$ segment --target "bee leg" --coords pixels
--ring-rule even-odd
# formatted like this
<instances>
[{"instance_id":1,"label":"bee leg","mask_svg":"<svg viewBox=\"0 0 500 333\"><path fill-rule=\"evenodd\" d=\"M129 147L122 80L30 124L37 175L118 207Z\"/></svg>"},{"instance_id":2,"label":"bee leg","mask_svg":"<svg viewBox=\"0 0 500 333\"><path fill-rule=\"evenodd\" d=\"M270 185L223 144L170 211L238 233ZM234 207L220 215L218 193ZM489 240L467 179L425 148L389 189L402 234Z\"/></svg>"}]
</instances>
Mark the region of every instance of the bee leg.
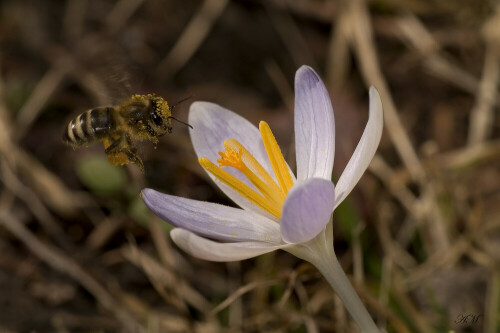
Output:
<instances>
[{"instance_id":1,"label":"bee leg","mask_svg":"<svg viewBox=\"0 0 500 333\"><path fill-rule=\"evenodd\" d=\"M129 136L127 134L121 137L115 141L110 144L105 150L106 154L111 155L117 155L121 153L125 154L129 162L135 163L144 173L144 167L143 163L141 159L138 155L135 147ZM119 164L124 164L123 162Z\"/></svg>"},{"instance_id":2,"label":"bee leg","mask_svg":"<svg viewBox=\"0 0 500 333\"><path fill-rule=\"evenodd\" d=\"M140 157L134 152L130 150L125 150L124 153L126 153L126 154L130 161L131 161L137 165L141 170L143 173L144 171L144 165Z\"/></svg>"},{"instance_id":3,"label":"bee leg","mask_svg":"<svg viewBox=\"0 0 500 333\"><path fill-rule=\"evenodd\" d=\"M140 157L138 156L137 151L133 142L128 134L127 133L124 135L128 146L128 148L126 152L128 158L140 168L143 173L144 171L144 165Z\"/></svg>"},{"instance_id":4,"label":"bee leg","mask_svg":"<svg viewBox=\"0 0 500 333\"><path fill-rule=\"evenodd\" d=\"M120 137L120 138L114 141L105 149L105 153L107 154L114 153L114 151L120 146L123 137Z\"/></svg>"}]
</instances>

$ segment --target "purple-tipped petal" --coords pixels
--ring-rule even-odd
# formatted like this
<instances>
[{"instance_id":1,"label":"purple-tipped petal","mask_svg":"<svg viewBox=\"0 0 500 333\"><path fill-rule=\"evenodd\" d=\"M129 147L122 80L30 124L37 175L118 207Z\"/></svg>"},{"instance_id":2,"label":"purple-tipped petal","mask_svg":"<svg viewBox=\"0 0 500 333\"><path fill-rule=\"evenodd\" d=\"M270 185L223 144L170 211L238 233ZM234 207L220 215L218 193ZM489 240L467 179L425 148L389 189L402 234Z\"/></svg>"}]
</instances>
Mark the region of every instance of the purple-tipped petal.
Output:
<instances>
[{"instance_id":1,"label":"purple-tipped petal","mask_svg":"<svg viewBox=\"0 0 500 333\"><path fill-rule=\"evenodd\" d=\"M383 127L383 110L381 100L378 91L372 86L369 91L370 98L369 115L369 119L361 138L352 156L340 177L336 185L336 199L335 208L339 205L352 190L368 167L378 147L381 138Z\"/></svg>"},{"instance_id":2,"label":"purple-tipped petal","mask_svg":"<svg viewBox=\"0 0 500 333\"><path fill-rule=\"evenodd\" d=\"M301 243L309 240L313 238L323 230L328 223L334 207L335 201L335 187L331 181L320 178L312 178L297 184L290 190L285 201L281 218L281 233L282 239L288 243Z\"/></svg>"},{"instance_id":3,"label":"purple-tipped petal","mask_svg":"<svg viewBox=\"0 0 500 333\"><path fill-rule=\"evenodd\" d=\"M281 238L280 235L279 225L263 216L253 212L212 203L199 201L163 194L151 189L144 189L142 192L142 198L146 205L158 216L164 220L177 227L189 230L202 236L225 241L258 241L270 243L279 243Z\"/></svg>"},{"instance_id":4,"label":"purple-tipped petal","mask_svg":"<svg viewBox=\"0 0 500 333\"><path fill-rule=\"evenodd\" d=\"M279 245L274 245L269 243L259 242L251 242L219 243L199 236L187 230L176 228L170 234L173 241L182 249L188 253L198 258L211 261L225 262L242 260L250 258L279 249L290 246L285 244Z\"/></svg>"},{"instance_id":5,"label":"purple-tipped petal","mask_svg":"<svg viewBox=\"0 0 500 333\"><path fill-rule=\"evenodd\" d=\"M331 180L335 149L335 131L334 116L330 98L326 88L322 81L312 68L303 65L296 73L295 82L295 118L294 123L297 166L297 180L299 181L315 177Z\"/></svg>"}]
</instances>

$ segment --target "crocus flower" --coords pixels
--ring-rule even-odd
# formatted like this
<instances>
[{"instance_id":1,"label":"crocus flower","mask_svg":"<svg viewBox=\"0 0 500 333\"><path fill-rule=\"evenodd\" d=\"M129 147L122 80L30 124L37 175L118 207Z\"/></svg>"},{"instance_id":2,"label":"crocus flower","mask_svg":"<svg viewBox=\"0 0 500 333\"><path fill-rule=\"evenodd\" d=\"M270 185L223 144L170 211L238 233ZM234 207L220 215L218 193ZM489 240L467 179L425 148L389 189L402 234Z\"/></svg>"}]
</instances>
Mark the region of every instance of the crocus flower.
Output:
<instances>
[{"instance_id":1,"label":"crocus flower","mask_svg":"<svg viewBox=\"0 0 500 333\"><path fill-rule=\"evenodd\" d=\"M192 142L200 163L223 192L241 208L231 207L163 194L151 189L143 189L142 194L144 202L157 215L176 227L171 232L171 238L182 249L198 258L215 261L232 261L245 259L276 250L282 249L310 262L319 269L335 290L363 332L379 332L345 275L333 251L332 212L349 194L368 166L379 144L383 125L382 105L377 90L372 86L369 91L370 101L368 122L356 149L336 185L331 182L335 148L335 127L333 111L329 95L322 81L312 68L303 65L295 75L295 108L294 121L297 173L296 178L287 164L267 123L261 121L258 128L240 116L215 104L206 102L195 102L190 106L189 123L194 127L190 131Z\"/></svg>"}]
</instances>

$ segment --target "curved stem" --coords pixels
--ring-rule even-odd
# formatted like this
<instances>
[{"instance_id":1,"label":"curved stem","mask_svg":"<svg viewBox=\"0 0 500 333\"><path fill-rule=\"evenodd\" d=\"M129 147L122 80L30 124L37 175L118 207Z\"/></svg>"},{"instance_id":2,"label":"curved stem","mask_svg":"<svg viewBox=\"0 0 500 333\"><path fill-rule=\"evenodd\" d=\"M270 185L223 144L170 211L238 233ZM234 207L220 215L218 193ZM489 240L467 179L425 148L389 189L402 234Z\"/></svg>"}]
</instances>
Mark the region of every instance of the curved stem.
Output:
<instances>
[{"instance_id":1,"label":"curved stem","mask_svg":"<svg viewBox=\"0 0 500 333\"><path fill-rule=\"evenodd\" d=\"M350 282L342 268L334 252L331 240L331 231L328 227L312 240L299 246L287 249L285 250L300 258L310 262L319 270L329 283L341 300L348 311L363 333L380 333L385 332L377 327Z\"/></svg>"},{"instance_id":2,"label":"curved stem","mask_svg":"<svg viewBox=\"0 0 500 333\"><path fill-rule=\"evenodd\" d=\"M322 258L317 258L316 262L312 262L324 276L341 300L348 311L363 333L380 333L381 331L376 325L355 291L334 254L332 259L331 256L326 256Z\"/></svg>"}]
</instances>

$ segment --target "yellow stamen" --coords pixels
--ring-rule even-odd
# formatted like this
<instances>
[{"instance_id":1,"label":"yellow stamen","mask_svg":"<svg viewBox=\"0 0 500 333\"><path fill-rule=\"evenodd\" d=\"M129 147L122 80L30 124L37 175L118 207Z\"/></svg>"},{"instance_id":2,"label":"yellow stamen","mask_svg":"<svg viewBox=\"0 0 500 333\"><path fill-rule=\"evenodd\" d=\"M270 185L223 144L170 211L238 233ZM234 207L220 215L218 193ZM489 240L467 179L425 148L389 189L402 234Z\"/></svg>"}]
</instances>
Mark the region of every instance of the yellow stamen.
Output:
<instances>
[{"instance_id":1,"label":"yellow stamen","mask_svg":"<svg viewBox=\"0 0 500 333\"><path fill-rule=\"evenodd\" d=\"M226 146L227 140L226 142L225 140L224 145L226 149L224 152L219 152L218 154L222 157L216 161L218 162L220 167L225 166L229 166L234 167L238 169L240 169L245 166L244 165L241 159L241 154L236 151L236 150Z\"/></svg>"},{"instance_id":2,"label":"yellow stamen","mask_svg":"<svg viewBox=\"0 0 500 333\"><path fill-rule=\"evenodd\" d=\"M228 141L223 142L227 151L222 152L218 152L221 158L217 160L220 167L225 166L229 166L233 167L237 169L244 174L261 193L276 206L281 208L284 202L284 197L260 178L249 168L243 160L242 156L245 152L244 148L240 149L238 153L231 147Z\"/></svg>"},{"instance_id":3,"label":"yellow stamen","mask_svg":"<svg viewBox=\"0 0 500 333\"><path fill-rule=\"evenodd\" d=\"M259 127L266 151L278 183L273 178L267 171L237 140L233 139L224 141L225 151L217 153L221 156L217 161L220 164L217 166L206 158L200 158L199 161L204 168L218 179L254 204L266 211L273 216L279 219L287 193L293 185L293 179L279 147L267 123L261 122ZM254 185L258 192L237 178L220 167L234 167L247 177L250 182Z\"/></svg>"},{"instance_id":4,"label":"yellow stamen","mask_svg":"<svg viewBox=\"0 0 500 333\"><path fill-rule=\"evenodd\" d=\"M236 150L241 152L241 158L244 164L254 173L258 175L260 179L261 179L283 200L284 200L286 196L285 194L271 176L264 168L254 157L254 156L247 151L237 140L233 139L229 141L224 142L226 147L226 144Z\"/></svg>"},{"instance_id":5,"label":"yellow stamen","mask_svg":"<svg viewBox=\"0 0 500 333\"><path fill-rule=\"evenodd\" d=\"M240 180L219 167L206 158L203 157L198 160L201 166L211 173L218 179L241 195L246 198L251 202L268 212L275 217L280 218L281 214L281 207L278 207L263 196L254 191L254 190ZM233 156L232 152L230 157L234 157Z\"/></svg>"},{"instance_id":6,"label":"yellow stamen","mask_svg":"<svg viewBox=\"0 0 500 333\"><path fill-rule=\"evenodd\" d=\"M293 180L283 156L274 136L271 131L269 126L266 122L262 121L259 124L259 128L264 144L267 153L272 167L277 179L280 187L286 195L293 185Z\"/></svg>"}]
</instances>

